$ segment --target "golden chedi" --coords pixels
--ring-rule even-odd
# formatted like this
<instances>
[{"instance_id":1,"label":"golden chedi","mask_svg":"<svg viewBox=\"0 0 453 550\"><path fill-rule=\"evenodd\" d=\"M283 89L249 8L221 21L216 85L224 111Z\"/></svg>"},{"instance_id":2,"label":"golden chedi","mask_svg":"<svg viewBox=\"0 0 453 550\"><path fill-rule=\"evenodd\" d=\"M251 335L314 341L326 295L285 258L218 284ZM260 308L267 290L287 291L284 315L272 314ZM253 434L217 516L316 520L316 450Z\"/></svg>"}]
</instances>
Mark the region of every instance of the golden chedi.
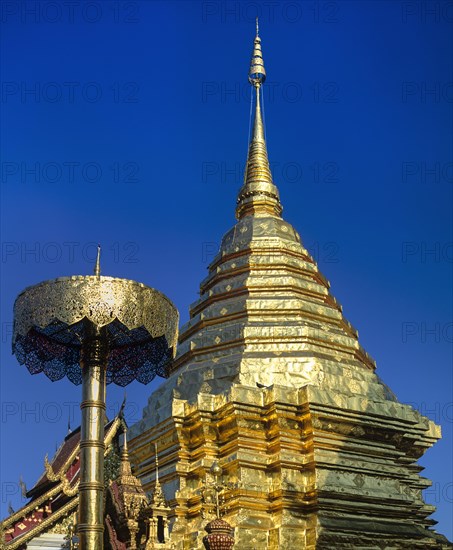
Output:
<instances>
[{"instance_id":1,"label":"golden chedi","mask_svg":"<svg viewBox=\"0 0 453 550\"><path fill-rule=\"evenodd\" d=\"M430 529L435 522L429 518L434 508L424 503L421 491L431 483L419 475L422 468L415 462L441 436L439 427L408 405L400 404L375 373L375 363L359 344L357 332L343 316L341 307L329 291L329 284L303 244L296 230L281 217L282 205L270 171L261 109L262 89L266 76L261 49L261 38L256 34L249 77L256 97L254 123L243 186L239 192L236 209L237 223L224 235L220 249L200 287L200 298L190 308L190 320L182 327L178 355L164 384L152 394L140 420L131 430L131 458L146 490L152 490L155 480L152 443L159 445L160 481L171 510L170 539L176 550L203 548L204 527L215 518L205 488L213 482L210 466L217 461L223 470L219 505L224 519L234 528L235 550L402 548L410 550L449 547L447 540Z\"/></svg>"}]
</instances>

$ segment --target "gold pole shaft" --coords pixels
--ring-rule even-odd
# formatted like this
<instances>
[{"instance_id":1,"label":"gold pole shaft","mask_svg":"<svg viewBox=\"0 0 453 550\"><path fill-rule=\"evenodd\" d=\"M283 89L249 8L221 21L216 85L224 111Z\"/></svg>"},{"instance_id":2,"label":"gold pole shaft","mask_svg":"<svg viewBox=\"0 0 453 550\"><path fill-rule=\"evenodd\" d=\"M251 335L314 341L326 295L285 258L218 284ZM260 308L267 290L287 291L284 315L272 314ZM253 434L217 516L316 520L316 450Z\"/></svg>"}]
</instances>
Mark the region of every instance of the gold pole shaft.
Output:
<instances>
[{"instance_id":1,"label":"gold pole shaft","mask_svg":"<svg viewBox=\"0 0 453 550\"><path fill-rule=\"evenodd\" d=\"M106 400L106 365L108 350L105 336L102 330L87 321L87 337L82 349L82 357L81 361L82 377L81 427L80 458L79 509L79 518L78 529L80 550L103 550L104 514L104 433Z\"/></svg>"}]
</instances>

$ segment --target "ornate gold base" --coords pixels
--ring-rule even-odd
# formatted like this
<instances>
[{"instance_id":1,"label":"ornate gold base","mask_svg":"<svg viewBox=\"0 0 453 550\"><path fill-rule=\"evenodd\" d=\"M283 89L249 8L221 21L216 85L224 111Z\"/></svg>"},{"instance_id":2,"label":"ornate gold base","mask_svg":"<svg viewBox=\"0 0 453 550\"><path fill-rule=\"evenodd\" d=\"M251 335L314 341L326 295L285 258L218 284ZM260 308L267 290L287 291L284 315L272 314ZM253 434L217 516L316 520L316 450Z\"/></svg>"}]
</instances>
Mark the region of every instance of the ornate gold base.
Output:
<instances>
[{"instance_id":1,"label":"ornate gold base","mask_svg":"<svg viewBox=\"0 0 453 550\"><path fill-rule=\"evenodd\" d=\"M169 539L176 549L201 548L209 510L202 497L204 488L212 481L210 470L214 460L222 466L226 489L220 496L221 516L234 528L235 550L327 549L372 548L376 539L405 550L442 549L434 532L427 529L433 522L428 517L434 508L422 502L420 495L427 482L417 474L415 450L420 455L441 435L435 425L422 417L409 406L382 399L373 400L338 389L334 392L309 386L299 389L276 387L263 389L234 385L228 395L199 394L196 403L190 404L177 398L173 400L172 423L165 419L130 440L130 452L138 474L143 480L153 479L153 464L150 450L156 441L163 456L160 472L175 518ZM150 490L153 486L144 482L144 490Z\"/></svg>"}]
</instances>

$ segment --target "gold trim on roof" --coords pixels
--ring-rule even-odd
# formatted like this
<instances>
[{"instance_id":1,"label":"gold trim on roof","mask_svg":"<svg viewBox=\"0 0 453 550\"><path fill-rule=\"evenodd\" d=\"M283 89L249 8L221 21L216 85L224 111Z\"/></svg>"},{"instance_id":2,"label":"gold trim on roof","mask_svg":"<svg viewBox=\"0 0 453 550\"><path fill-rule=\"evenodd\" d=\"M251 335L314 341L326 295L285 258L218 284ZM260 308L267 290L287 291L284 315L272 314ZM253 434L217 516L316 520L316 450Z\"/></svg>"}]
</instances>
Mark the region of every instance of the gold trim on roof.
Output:
<instances>
[{"instance_id":1,"label":"gold trim on roof","mask_svg":"<svg viewBox=\"0 0 453 550\"><path fill-rule=\"evenodd\" d=\"M49 526L56 523L59 519L67 514L78 505L78 496L76 496L61 508L35 526L35 527L23 535L16 538L8 543L4 543L0 548L4 548L6 550L15 550L25 544L44 531Z\"/></svg>"},{"instance_id":2,"label":"gold trim on roof","mask_svg":"<svg viewBox=\"0 0 453 550\"><path fill-rule=\"evenodd\" d=\"M57 485L46 492L38 498L33 500L12 515L0 522L0 526L4 530L18 521L38 506L62 492L65 492L65 485L60 476L65 473L76 457L79 452L79 445L77 445L69 456L64 465L60 468L56 477L55 481L59 479L60 481ZM113 439L120 425L125 425L124 420L117 416L112 422L108 429L104 439L106 448L105 455L109 452L109 446ZM15 540L8 544L3 543L7 549L14 548L11 545ZM2 542L0 539L0 549ZM38 525L42 526L43 522ZM76 499L78 503L78 495ZM74 496L75 494L67 496ZM72 499L70 502L74 502ZM53 513L51 517L55 515ZM68 484L70 483L66 480Z\"/></svg>"}]
</instances>

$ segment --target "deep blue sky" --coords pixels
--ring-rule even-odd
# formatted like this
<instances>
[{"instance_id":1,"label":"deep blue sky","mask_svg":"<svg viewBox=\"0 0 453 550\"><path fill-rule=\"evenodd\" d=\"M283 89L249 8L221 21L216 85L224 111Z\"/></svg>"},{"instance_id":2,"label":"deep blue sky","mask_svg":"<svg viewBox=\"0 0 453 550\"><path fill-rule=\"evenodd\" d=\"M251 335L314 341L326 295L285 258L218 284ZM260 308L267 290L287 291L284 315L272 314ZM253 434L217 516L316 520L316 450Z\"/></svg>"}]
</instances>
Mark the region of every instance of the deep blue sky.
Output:
<instances>
[{"instance_id":1,"label":"deep blue sky","mask_svg":"<svg viewBox=\"0 0 453 550\"><path fill-rule=\"evenodd\" d=\"M330 282L347 318L359 329L362 346L378 361L378 374L403 402L409 402L442 425L443 439L420 460L433 484L426 499L437 506L438 530L452 538L453 465L452 306L452 31L453 9L450 2L393 1L281 2L271 8L268 2L84 2L56 11L55 2L2 3L2 96L1 100L2 222L1 512L5 515L9 499L15 509L22 505L16 484L21 473L29 488L42 472L43 459L65 435L69 412L77 426L80 389L65 381L53 384L42 375L33 377L10 354L12 308L15 297L25 287L56 276L91 273L95 242L103 243L102 273L139 280L166 293L176 304L184 321L222 235L233 225L236 193L241 183L249 125L249 92L247 74L254 33L254 18L258 9L268 80L264 95L269 154L287 220L294 224ZM156 381L148 388L133 383L128 389L128 422L136 421ZM108 409L114 415L122 399L123 389L108 387ZM37 166L40 176L27 172Z\"/></svg>"}]
</instances>

